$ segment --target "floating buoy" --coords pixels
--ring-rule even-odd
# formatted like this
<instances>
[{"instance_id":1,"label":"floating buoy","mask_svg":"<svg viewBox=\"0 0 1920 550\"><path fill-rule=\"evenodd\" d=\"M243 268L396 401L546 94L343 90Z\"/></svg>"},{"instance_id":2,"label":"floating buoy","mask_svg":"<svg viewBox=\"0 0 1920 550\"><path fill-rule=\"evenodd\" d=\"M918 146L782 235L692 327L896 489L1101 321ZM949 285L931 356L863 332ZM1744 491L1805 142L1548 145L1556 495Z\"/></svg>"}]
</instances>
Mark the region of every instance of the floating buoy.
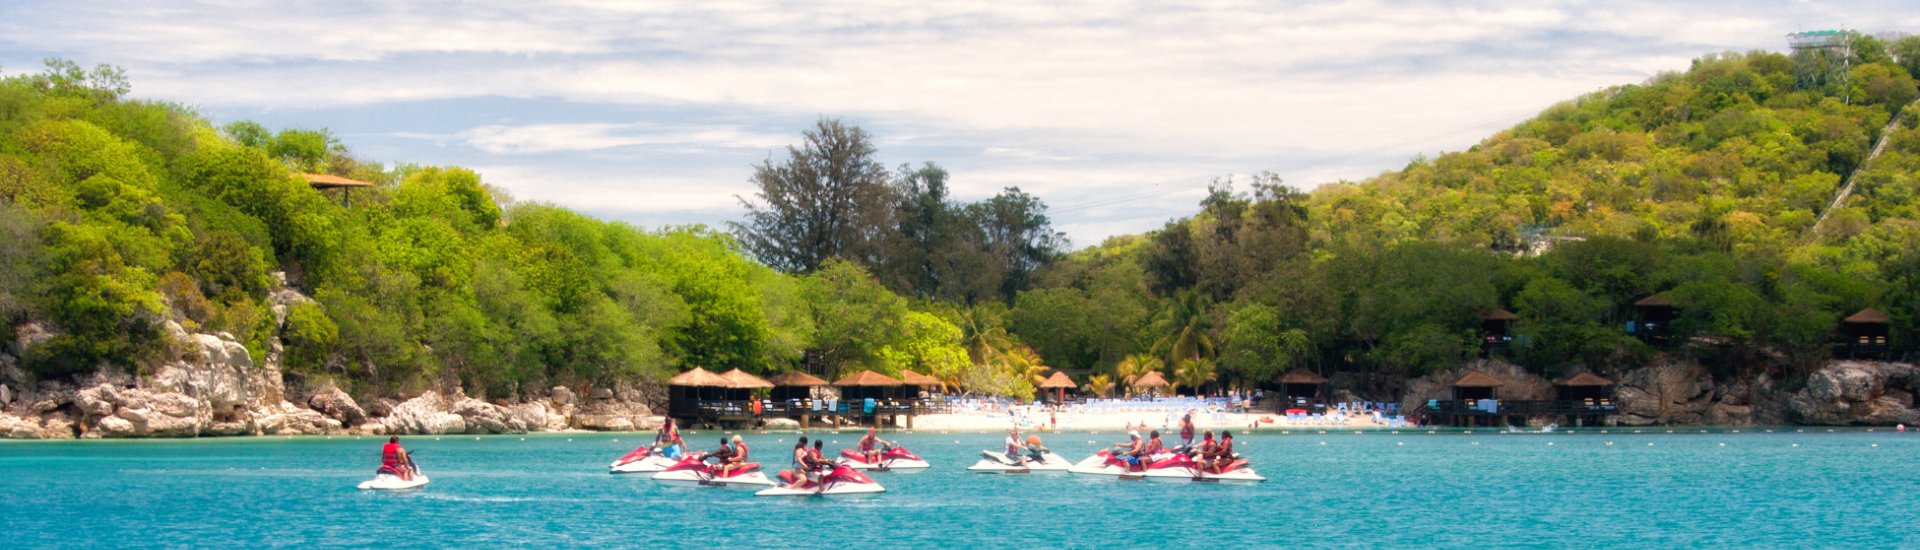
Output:
<instances>
[{"instance_id":1,"label":"floating buoy","mask_svg":"<svg viewBox=\"0 0 1920 550\"><path fill-rule=\"evenodd\" d=\"M1554 444L1555 443L1550 441L1545 444L1548 446L1553 446Z\"/></svg>"},{"instance_id":2,"label":"floating buoy","mask_svg":"<svg viewBox=\"0 0 1920 550\"><path fill-rule=\"evenodd\" d=\"M1320 441L1318 444L1323 446L1327 444L1326 443L1325 441Z\"/></svg>"},{"instance_id":3,"label":"floating buoy","mask_svg":"<svg viewBox=\"0 0 1920 550\"><path fill-rule=\"evenodd\" d=\"M1399 446L1404 446L1404 442L1397 442L1396 445Z\"/></svg>"},{"instance_id":4,"label":"floating buoy","mask_svg":"<svg viewBox=\"0 0 1920 550\"><path fill-rule=\"evenodd\" d=\"M1394 430L1390 432L1390 433L1394 435L1398 435L1400 433L1398 430Z\"/></svg>"},{"instance_id":5,"label":"floating buoy","mask_svg":"<svg viewBox=\"0 0 1920 550\"><path fill-rule=\"evenodd\" d=\"M521 437L520 440L521 441L525 441L526 439L525 437Z\"/></svg>"},{"instance_id":6,"label":"floating buoy","mask_svg":"<svg viewBox=\"0 0 1920 550\"><path fill-rule=\"evenodd\" d=\"M1876 442L1875 444L1871 444L1870 447L1875 448L1879 447L1878 446Z\"/></svg>"},{"instance_id":7,"label":"floating buoy","mask_svg":"<svg viewBox=\"0 0 1920 550\"><path fill-rule=\"evenodd\" d=\"M1613 446L1615 442L1609 441L1604 444L1607 446Z\"/></svg>"},{"instance_id":8,"label":"floating buoy","mask_svg":"<svg viewBox=\"0 0 1920 550\"><path fill-rule=\"evenodd\" d=\"M1718 446L1720 447L1724 447L1727 445L1724 443L1719 443Z\"/></svg>"},{"instance_id":9,"label":"floating buoy","mask_svg":"<svg viewBox=\"0 0 1920 550\"><path fill-rule=\"evenodd\" d=\"M1650 447L1654 446L1654 443L1650 442L1646 445Z\"/></svg>"},{"instance_id":10,"label":"floating buoy","mask_svg":"<svg viewBox=\"0 0 1920 550\"><path fill-rule=\"evenodd\" d=\"M1795 448L1799 447L1800 446L1796 443L1790 445Z\"/></svg>"},{"instance_id":11,"label":"floating buoy","mask_svg":"<svg viewBox=\"0 0 1920 550\"><path fill-rule=\"evenodd\" d=\"M1671 434L1675 433L1674 432L1673 430L1667 430L1666 433Z\"/></svg>"},{"instance_id":12,"label":"floating buoy","mask_svg":"<svg viewBox=\"0 0 1920 550\"><path fill-rule=\"evenodd\" d=\"M567 442L571 442L574 440L571 438L567 438L566 440Z\"/></svg>"},{"instance_id":13,"label":"floating buoy","mask_svg":"<svg viewBox=\"0 0 1920 550\"><path fill-rule=\"evenodd\" d=\"M1602 434L1606 434L1609 432L1606 430L1601 430L1600 433Z\"/></svg>"},{"instance_id":14,"label":"floating buoy","mask_svg":"<svg viewBox=\"0 0 1920 550\"><path fill-rule=\"evenodd\" d=\"M619 440L618 438L614 438L613 440L612 438L612 442L619 442Z\"/></svg>"},{"instance_id":15,"label":"floating buoy","mask_svg":"<svg viewBox=\"0 0 1920 550\"><path fill-rule=\"evenodd\" d=\"M479 441L481 438L479 436L475 436L474 439L474 440Z\"/></svg>"},{"instance_id":16,"label":"floating buoy","mask_svg":"<svg viewBox=\"0 0 1920 550\"><path fill-rule=\"evenodd\" d=\"M1473 441L1475 442L1471 442L1471 445L1476 446L1480 444L1478 441Z\"/></svg>"}]
</instances>

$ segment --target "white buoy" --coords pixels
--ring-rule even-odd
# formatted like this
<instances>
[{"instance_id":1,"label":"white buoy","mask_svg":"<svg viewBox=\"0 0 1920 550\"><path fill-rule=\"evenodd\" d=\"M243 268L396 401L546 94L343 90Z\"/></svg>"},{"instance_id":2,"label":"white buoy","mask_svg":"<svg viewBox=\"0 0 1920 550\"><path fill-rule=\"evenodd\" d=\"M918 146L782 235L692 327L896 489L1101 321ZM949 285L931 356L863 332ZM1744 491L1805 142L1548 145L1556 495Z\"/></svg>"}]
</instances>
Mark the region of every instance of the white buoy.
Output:
<instances>
[{"instance_id":1,"label":"white buoy","mask_svg":"<svg viewBox=\"0 0 1920 550\"><path fill-rule=\"evenodd\" d=\"M1876 442L1875 444L1871 444L1870 447L1875 448L1879 447L1878 446Z\"/></svg>"},{"instance_id":2,"label":"white buoy","mask_svg":"<svg viewBox=\"0 0 1920 550\"><path fill-rule=\"evenodd\" d=\"M566 440L567 442L571 442L574 440L571 438L567 438Z\"/></svg>"},{"instance_id":3,"label":"white buoy","mask_svg":"<svg viewBox=\"0 0 1920 550\"><path fill-rule=\"evenodd\" d=\"M1615 442L1609 441L1604 444L1607 446L1613 446Z\"/></svg>"},{"instance_id":4,"label":"white buoy","mask_svg":"<svg viewBox=\"0 0 1920 550\"><path fill-rule=\"evenodd\" d=\"M1554 443L1550 441L1545 444L1548 446L1553 446L1554 444Z\"/></svg>"},{"instance_id":5,"label":"white buoy","mask_svg":"<svg viewBox=\"0 0 1920 550\"><path fill-rule=\"evenodd\" d=\"M1799 447L1800 446L1796 443L1790 445L1795 448Z\"/></svg>"},{"instance_id":6,"label":"white buoy","mask_svg":"<svg viewBox=\"0 0 1920 550\"><path fill-rule=\"evenodd\" d=\"M1655 443L1650 442L1646 445L1650 447L1655 445L1653 444Z\"/></svg>"},{"instance_id":7,"label":"white buoy","mask_svg":"<svg viewBox=\"0 0 1920 550\"><path fill-rule=\"evenodd\" d=\"M1396 445L1399 446L1404 446L1404 442L1397 442Z\"/></svg>"},{"instance_id":8,"label":"white buoy","mask_svg":"<svg viewBox=\"0 0 1920 550\"><path fill-rule=\"evenodd\" d=\"M615 438L611 441L616 443L620 441L619 440L618 438Z\"/></svg>"},{"instance_id":9,"label":"white buoy","mask_svg":"<svg viewBox=\"0 0 1920 550\"><path fill-rule=\"evenodd\" d=\"M1720 447L1724 447L1727 445L1724 443L1719 443L1718 446Z\"/></svg>"}]
</instances>

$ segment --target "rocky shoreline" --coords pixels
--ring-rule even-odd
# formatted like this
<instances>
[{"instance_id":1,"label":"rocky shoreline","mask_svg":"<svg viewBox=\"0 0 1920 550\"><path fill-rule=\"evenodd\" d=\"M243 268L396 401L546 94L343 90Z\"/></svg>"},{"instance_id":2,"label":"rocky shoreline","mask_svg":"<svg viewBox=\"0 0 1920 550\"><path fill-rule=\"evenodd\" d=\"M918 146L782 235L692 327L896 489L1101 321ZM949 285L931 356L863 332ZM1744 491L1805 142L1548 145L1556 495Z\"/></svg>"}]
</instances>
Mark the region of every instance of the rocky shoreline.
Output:
<instances>
[{"instance_id":1,"label":"rocky shoreline","mask_svg":"<svg viewBox=\"0 0 1920 550\"><path fill-rule=\"evenodd\" d=\"M1784 388L1774 379L1758 375L1750 379L1716 380L1706 367L1694 361L1661 360L1648 365L1599 374L1611 377L1617 384L1614 401L1621 412L1611 421L1622 426L1672 425L1729 426L1779 425L1864 426L1920 425L1920 411L1915 402L1920 393L1920 369L1909 363L1842 360L1829 361L1813 372L1799 388ZM1451 399L1449 384L1470 371L1486 373L1502 381L1499 396L1504 399L1527 400L1551 399L1555 391L1551 381L1530 373L1516 365L1496 360L1478 360L1459 367L1409 381L1402 406L1410 409L1431 399ZM1558 418L1529 418L1529 423L1536 426L1557 422Z\"/></svg>"}]
</instances>

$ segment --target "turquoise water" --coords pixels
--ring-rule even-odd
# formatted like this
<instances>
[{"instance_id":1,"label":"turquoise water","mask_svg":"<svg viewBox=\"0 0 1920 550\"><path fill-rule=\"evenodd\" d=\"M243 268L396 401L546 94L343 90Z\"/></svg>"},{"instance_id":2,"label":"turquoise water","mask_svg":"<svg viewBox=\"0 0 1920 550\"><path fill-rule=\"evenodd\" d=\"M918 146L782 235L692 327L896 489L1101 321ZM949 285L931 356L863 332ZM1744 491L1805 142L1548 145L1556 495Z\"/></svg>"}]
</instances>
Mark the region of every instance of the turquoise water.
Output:
<instances>
[{"instance_id":1,"label":"turquoise water","mask_svg":"<svg viewBox=\"0 0 1920 550\"><path fill-rule=\"evenodd\" d=\"M1069 474L983 475L963 471L998 435L901 434L896 437L935 465L918 474L876 473L887 493L860 499L770 498L724 489L667 487L639 476L609 476L605 465L647 436L634 434L405 437L433 482L410 494L356 491L378 460L377 438L269 438L142 441L0 442L0 537L8 548L122 546L369 546L376 544L498 546L721 544L731 547L779 547L885 543L901 547L1123 547L1224 544L1234 548L1288 546L1490 547L1641 546L1920 547L1920 434L1819 430L1798 433L1690 433L1506 435L1483 433L1258 434L1241 438L1240 450L1272 481L1257 485L1195 485L1121 481ZM1075 461L1117 436L1111 433L1049 435L1048 444ZM763 460L790 448L795 434L748 435ZM857 434L827 435L830 449L851 445ZM698 446L711 446L718 432L689 432Z\"/></svg>"}]
</instances>

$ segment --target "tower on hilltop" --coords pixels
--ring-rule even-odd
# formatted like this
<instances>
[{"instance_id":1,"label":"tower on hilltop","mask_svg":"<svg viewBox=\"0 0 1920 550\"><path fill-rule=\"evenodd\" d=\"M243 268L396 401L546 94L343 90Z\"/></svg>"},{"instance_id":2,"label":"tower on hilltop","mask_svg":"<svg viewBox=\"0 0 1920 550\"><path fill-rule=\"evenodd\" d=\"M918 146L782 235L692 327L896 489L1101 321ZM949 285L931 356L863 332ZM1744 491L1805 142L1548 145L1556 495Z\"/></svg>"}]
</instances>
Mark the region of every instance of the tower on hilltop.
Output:
<instances>
[{"instance_id":1,"label":"tower on hilltop","mask_svg":"<svg viewBox=\"0 0 1920 550\"><path fill-rule=\"evenodd\" d=\"M1803 89L1820 87L1831 82L1845 82L1853 53L1851 49L1856 32L1849 30L1819 30L1787 34L1796 70L1796 86Z\"/></svg>"}]
</instances>

